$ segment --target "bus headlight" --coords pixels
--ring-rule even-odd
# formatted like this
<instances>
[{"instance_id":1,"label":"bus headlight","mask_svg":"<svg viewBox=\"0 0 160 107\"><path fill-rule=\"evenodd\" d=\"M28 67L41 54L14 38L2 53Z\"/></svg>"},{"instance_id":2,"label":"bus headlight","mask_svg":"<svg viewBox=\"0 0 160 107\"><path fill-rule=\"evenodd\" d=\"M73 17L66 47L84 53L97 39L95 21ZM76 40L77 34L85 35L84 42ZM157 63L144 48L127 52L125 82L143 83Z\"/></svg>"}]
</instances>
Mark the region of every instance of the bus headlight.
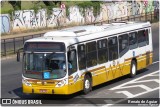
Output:
<instances>
[{"instance_id":1,"label":"bus headlight","mask_svg":"<svg viewBox=\"0 0 160 107\"><path fill-rule=\"evenodd\" d=\"M66 84L66 80L61 80L63 81L58 82L55 87L61 87L65 85Z\"/></svg>"},{"instance_id":2,"label":"bus headlight","mask_svg":"<svg viewBox=\"0 0 160 107\"><path fill-rule=\"evenodd\" d=\"M22 83L23 83L27 86L32 86L26 79L22 79Z\"/></svg>"}]
</instances>

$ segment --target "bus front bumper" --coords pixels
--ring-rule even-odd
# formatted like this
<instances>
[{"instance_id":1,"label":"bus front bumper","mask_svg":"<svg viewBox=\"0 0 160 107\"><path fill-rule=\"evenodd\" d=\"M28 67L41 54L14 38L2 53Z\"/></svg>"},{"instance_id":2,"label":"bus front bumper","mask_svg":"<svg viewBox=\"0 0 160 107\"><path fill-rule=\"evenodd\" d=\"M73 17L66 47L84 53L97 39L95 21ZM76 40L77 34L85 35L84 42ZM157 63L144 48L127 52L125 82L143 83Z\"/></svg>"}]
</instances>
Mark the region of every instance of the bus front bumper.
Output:
<instances>
[{"instance_id":1,"label":"bus front bumper","mask_svg":"<svg viewBox=\"0 0 160 107\"><path fill-rule=\"evenodd\" d=\"M69 94L68 91L68 86L67 85L60 87L46 86L28 86L24 84L22 84L23 92L23 93L30 94Z\"/></svg>"}]
</instances>

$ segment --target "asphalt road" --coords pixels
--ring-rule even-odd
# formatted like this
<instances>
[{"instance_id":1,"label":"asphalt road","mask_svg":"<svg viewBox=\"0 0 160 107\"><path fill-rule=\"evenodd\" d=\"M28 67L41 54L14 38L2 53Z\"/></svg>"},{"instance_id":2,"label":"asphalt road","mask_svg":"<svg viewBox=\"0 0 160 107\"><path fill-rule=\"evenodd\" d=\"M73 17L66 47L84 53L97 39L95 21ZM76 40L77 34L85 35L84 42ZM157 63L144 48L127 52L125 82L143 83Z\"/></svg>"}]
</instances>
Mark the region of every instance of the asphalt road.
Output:
<instances>
[{"instance_id":1,"label":"asphalt road","mask_svg":"<svg viewBox=\"0 0 160 107\"><path fill-rule=\"evenodd\" d=\"M128 98L159 98L159 29L158 25L159 23L154 24L156 23L152 24L153 45L154 50L153 51L153 61L154 63L145 69L144 69L139 72L138 73L135 78L128 78L128 76L125 76L109 82L100 85L93 88L92 92L86 95L84 95L80 92L68 96L58 95L26 95L22 93L21 80L22 63L20 62L16 62L16 57L14 56L10 58L1 60L1 98L19 98L23 99L27 98L34 99L46 99L42 101L48 105L66 105L67 103L67 106L72 105L91 105L95 106L98 105L106 106L108 104L112 104L117 103L115 104L120 104L123 102L127 103ZM129 106L132 103L128 103Z\"/></svg>"}]
</instances>

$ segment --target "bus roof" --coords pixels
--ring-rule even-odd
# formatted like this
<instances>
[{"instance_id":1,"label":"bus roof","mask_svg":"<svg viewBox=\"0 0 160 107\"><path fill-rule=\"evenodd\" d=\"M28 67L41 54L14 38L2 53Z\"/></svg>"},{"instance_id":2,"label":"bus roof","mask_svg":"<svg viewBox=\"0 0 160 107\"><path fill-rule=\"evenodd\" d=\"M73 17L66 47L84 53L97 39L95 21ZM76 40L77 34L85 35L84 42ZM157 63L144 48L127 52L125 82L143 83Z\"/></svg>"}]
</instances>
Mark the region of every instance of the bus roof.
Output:
<instances>
[{"instance_id":1,"label":"bus roof","mask_svg":"<svg viewBox=\"0 0 160 107\"><path fill-rule=\"evenodd\" d=\"M45 33L43 37L35 38L25 41L28 42L63 42L67 45L75 44L76 43L91 40L97 38L103 38L101 37L112 35L121 33L130 31L137 30L142 28L151 27L150 22L116 22L114 23L108 24L96 25L80 26L68 28L56 31L52 31Z\"/></svg>"}]
</instances>

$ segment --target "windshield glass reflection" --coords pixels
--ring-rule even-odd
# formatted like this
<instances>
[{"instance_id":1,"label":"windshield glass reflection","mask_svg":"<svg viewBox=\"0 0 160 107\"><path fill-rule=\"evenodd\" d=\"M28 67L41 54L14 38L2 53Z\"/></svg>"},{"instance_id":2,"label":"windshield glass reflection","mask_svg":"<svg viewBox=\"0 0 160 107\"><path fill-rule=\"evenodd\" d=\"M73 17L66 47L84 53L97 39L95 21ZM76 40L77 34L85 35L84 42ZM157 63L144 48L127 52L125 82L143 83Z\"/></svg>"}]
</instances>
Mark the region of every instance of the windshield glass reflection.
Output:
<instances>
[{"instance_id":1,"label":"windshield glass reflection","mask_svg":"<svg viewBox=\"0 0 160 107\"><path fill-rule=\"evenodd\" d=\"M47 73L47 77L48 75L47 79L54 79L63 78L66 74L66 66L65 62L66 62L65 54L63 53L25 53L24 58L24 76L32 78L42 79L46 79L44 77L44 73L48 72Z\"/></svg>"}]
</instances>

